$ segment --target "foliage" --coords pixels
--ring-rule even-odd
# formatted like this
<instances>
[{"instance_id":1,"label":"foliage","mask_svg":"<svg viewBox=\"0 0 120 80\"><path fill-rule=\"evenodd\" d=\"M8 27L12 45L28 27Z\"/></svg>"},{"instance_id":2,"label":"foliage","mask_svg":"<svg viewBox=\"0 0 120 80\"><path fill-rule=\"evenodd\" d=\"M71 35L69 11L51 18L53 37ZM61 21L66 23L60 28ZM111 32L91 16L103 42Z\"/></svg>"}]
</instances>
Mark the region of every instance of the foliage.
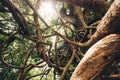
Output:
<instances>
[{"instance_id":1,"label":"foliage","mask_svg":"<svg viewBox=\"0 0 120 80\"><path fill-rule=\"evenodd\" d=\"M83 8L79 8L82 10L82 16L84 17L84 21L88 28L84 28L84 26L81 21L81 19L77 16L80 14L75 13L75 6L73 6L63 2L55 2L53 1L55 8L55 14L54 12L51 18L50 15L45 15L48 17L43 17L45 12L39 12L39 7L38 9L40 3L39 0L8 0L12 4L16 5L11 8L10 8L4 4L3 4L1 0L0 5L1 8L1 4L5 6L4 9L6 10L5 12L1 11L0 12L0 60L1 58L0 67L0 80L21 80L23 75L25 76L24 79L27 80L39 80L37 79L46 80L58 80L63 73L64 69L70 60L72 55L74 53L74 49L76 54L73 60L68 69L64 78L64 80L69 80L70 77L73 71L77 65L84 55L88 48L83 48L77 45L73 45L73 44L65 40L65 38L66 38L74 43L75 42L84 42L91 38L92 34L96 31L96 26L91 28L91 24L95 23L100 17L98 16L93 12L89 10ZM20 25L16 20L15 18L17 15L18 16L22 19L19 19L25 26ZM18 13L14 16L14 15L12 11L11 12L12 8L16 10L17 12ZM111 71L107 73L109 74L113 71ZM55 15L58 15L56 19ZM116 69L116 67L118 66L114 65ZM5 0L6 3L8 1L6 0ZM25 33L27 32L28 34ZM26 73L25 75L23 74Z\"/></svg>"}]
</instances>

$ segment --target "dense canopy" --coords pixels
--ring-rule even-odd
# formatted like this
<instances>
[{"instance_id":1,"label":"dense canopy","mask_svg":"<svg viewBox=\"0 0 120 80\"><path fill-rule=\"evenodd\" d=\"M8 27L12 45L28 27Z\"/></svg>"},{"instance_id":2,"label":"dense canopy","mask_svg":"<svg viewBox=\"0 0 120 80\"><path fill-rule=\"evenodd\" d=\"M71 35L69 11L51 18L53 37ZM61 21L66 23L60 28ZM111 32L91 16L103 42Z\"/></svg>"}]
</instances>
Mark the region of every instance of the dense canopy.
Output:
<instances>
[{"instance_id":1,"label":"dense canopy","mask_svg":"<svg viewBox=\"0 0 120 80\"><path fill-rule=\"evenodd\" d=\"M0 80L71 80L87 80L120 80L120 65L119 61L120 53L119 47L120 49L120 0L0 0Z\"/></svg>"}]
</instances>

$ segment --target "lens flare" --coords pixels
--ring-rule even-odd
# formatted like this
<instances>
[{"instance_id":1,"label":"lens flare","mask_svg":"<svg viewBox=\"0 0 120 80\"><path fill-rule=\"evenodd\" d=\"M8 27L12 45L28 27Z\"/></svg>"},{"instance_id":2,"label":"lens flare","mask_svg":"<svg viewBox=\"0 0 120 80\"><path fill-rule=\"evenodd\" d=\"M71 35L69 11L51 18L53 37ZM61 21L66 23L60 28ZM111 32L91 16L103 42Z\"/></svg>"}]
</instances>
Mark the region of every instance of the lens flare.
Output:
<instances>
[{"instance_id":1,"label":"lens flare","mask_svg":"<svg viewBox=\"0 0 120 80\"><path fill-rule=\"evenodd\" d=\"M57 13L55 9L55 4L54 4L50 1L43 1L43 3L42 1L39 9L39 13L45 20L49 25L51 21L51 20L56 19L58 17Z\"/></svg>"}]
</instances>

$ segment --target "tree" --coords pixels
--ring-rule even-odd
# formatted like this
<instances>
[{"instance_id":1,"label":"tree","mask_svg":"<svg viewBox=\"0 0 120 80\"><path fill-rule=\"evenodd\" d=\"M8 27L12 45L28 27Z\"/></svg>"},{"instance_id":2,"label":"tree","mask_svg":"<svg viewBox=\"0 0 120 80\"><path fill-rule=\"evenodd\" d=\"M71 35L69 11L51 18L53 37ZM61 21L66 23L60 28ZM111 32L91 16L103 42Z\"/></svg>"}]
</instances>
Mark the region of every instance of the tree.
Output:
<instances>
[{"instance_id":1,"label":"tree","mask_svg":"<svg viewBox=\"0 0 120 80\"><path fill-rule=\"evenodd\" d=\"M109 3L109 0L55 0L51 1L47 0L46 1L38 0L0 0L0 58L0 75L1 73L0 79L12 80L15 79L20 80L41 79L56 80L60 79L61 80L70 80L68 79L75 80L116 80L120 79L119 74L120 70L119 69L119 62L120 52L119 48L120 44L120 37L119 33L120 29L119 27L120 23L120 0L111 0ZM45 6L54 8L54 11L45 10ZM51 13L55 15L54 16L50 14L45 15L47 11L47 13L52 12L58 12L56 13ZM55 17L59 12L59 17L55 18ZM49 3L55 4L50 6ZM8 71L5 74L4 71ZM3 75L9 76L7 77Z\"/></svg>"}]
</instances>

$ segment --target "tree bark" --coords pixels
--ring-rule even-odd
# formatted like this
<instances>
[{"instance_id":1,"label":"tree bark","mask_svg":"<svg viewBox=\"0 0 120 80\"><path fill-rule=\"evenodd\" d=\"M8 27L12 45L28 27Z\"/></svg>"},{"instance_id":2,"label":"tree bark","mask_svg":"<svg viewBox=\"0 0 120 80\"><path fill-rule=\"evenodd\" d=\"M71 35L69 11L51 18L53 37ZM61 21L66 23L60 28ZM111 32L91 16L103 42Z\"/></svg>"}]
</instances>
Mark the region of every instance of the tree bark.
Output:
<instances>
[{"instance_id":1,"label":"tree bark","mask_svg":"<svg viewBox=\"0 0 120 80\"><path fill-rule=\"evenodd\" d=\"M67 40L67 41L73 44L78 45L82 47L87 47L91 46L98 41L104 37L112 33L119 33L120 29L120 25L119 27L120 23L120 0L115 0L112 4L109 9L105 15L102 19L100 23L99 25L98 23L97 30L92 36L89 41L86 42L81 44L82 43L74 43L70 41ZM69 3L73 4L71 2ZM71 1L72 1L73 0L69 0ZM66 40L65 38L64 39Z\"/></svg>"},{"instance_id":2,"label":"tree bark","mask_svg":"<svg viewBox=\"0 0 120 80\"><path fill-rule=\"evenodd\" d=\"M92 37L91 39L93 39L90 41L94 42L93 41L95 42L93 43L98 42L92 46L87 52L84 57L79 64L75 70L71 78L71 80L98 80L97 77L104 69L116 59L118 59L119 56L120 58L120 49L119 51L120 45L120 34L111 34L112 33L119 33L120 29L119 24L120 26L120 0L115 0L105 15L102 19L100 23L97 27L97 31L95 33ZM109 35L110 33L111 35ZM106 36L108 37L105 37ZM103 38L104 37L106 38ZM101 39L103 40L100 40Z\"/></svg>"},{"instance_id":3,"label":"tree bark","mask_svg":"<svg viewBox=\"0 0 120 80\"><path fill-rule=\"evenodd\" d=\"M108 36L99 41L90 48L85 55L75 70L70 80L97 80L96 77L110 64L115 60L119 58L120 56L120 34L112 34Z\"/></svg>"},{"instance_id":4,"label":"tree bark","mask_svg":"<svg viewBox=\"0 0 120 80\"><path fill-rule=\"evenodd\" d=\"M16 22L18 23L20 32L26 34L24 35L29 35L29 32L27 23L23 15L20 11L13 3L11 0L0 0L0 4L1 4L5 7L7 7L13 16Z\"/></svg>"},{"instance_id":5,"label":"tree bark","mask_svg":"<svg viewBox=\"0 0 120 80\"><path fill-rule=\"evenodd\" d=\"M112 33L119 33L120 29L120 25L119 27L120 23L120 0L115 0L112 5L111 5L109 9L105 15L102 19L100 23L98 24L96 32L93 34L91 38L87 43L89 46L93 45L93 44L101 39L106 36Z\"/></svg>"},{"instance_id":6,"label":"tree bark","mask_svg":"<svg viewBox=\"0 0 120 80\"><path fill-rule=\"evenodd\" d=\"M61 0L66 2L67 2L67 3L79 6L89 9L93 11L99 15L99 16L103 16L106 12L108 9L110 5L109 3L103 0Z\"/></svg>"}]
</instances>

